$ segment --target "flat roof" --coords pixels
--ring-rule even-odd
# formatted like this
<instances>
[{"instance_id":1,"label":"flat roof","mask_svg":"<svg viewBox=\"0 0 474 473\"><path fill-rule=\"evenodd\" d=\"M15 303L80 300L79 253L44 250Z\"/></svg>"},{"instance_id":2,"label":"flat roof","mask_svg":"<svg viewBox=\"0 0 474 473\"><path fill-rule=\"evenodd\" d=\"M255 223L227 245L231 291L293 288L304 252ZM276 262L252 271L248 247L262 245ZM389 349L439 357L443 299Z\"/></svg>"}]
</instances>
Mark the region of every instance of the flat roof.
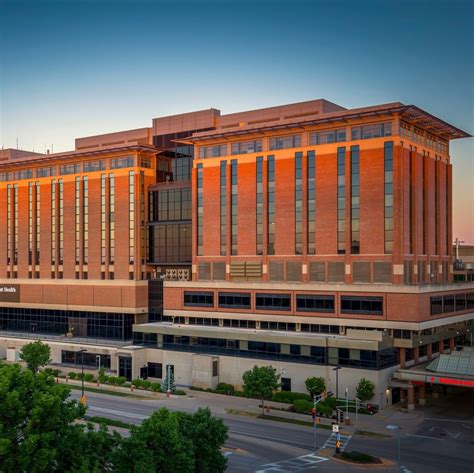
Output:
<instances>
[{"instance_id":1,"label":"flat roof","mask_svg":"<svg viewBox=\"0 0 474 473\"><path fill-rule=\"evenodd\" d=\"M297 120L293 119L284 119L260 124L239 126L226 129L219 128L205 132L196 133L182 140L184 141L197 142L209 139L228 138L226 137L255 133L259 133L279 130L287 128L297 128L311 125L315 125L373 116L377 117L385 115L399 115L402 119L422 128L435 135L448 140L462 138L471 137L470 134L434 116L414 105L405 105L399 102L380 105L332 112L312 115Z\"/></svg>"}]
</instances>

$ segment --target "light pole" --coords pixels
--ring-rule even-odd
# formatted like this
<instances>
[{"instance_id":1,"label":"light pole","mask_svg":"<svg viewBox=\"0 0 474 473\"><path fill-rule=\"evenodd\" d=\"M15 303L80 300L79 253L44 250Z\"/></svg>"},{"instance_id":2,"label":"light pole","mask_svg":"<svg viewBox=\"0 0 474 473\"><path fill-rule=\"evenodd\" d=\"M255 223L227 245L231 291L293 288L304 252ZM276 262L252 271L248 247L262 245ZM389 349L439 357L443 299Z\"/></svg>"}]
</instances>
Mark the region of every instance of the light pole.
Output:
<instances>
[{"instance_id":1,"label":"light pole","mask_svg":"<svg viewBox=\"0 0 474 473\"><path fill-rule=\"evenodd\" d=\"M347 425L349 424L348 405L348 388L346 385L345 389L345 393L346 409L345 424Z\"/></svg>"},{"instance_id":2,"label":"light pole","mask_svg":"<svg viewBox=\"0 0 474 473\"><path fill-rule=\"evenodd\" d=\"M338 372L341 368L341 366L337 366L333 368L333 371L336 371L336 401L339 397L338 396Z\"/></svg>"},{"instance_id":3,"label":"light pole","mask_svg":"<svg viewBox=\"0 0 474 473\"><path fill-rule=\"evenodd\" d=\"M96 364L98 365L98 369L100 372L101 364L101 357L98 353L98 355L96 355Z\"/></svg>"},{"instance_id":4,"label":"light pole","mask_svg":"<svg viewBox=\"0 0 474 473\"><path fill-rule=\"evenodd\" d=\"M81 374L82 386L81 390L82 394L82 399L84 396L84 363L83 354L88 350L84 349L80 349L79 351L81 354Z\"/></svg>"},{"instance_id":5,"label":"light pole","mask_svg":"<svg viewBox=\"0 0 474 473\"><path fill-rule=\"evenodd\" d=\"M390 424L386 426L387 429L392 430L397 430L398 435L397 438L397 460L398 466L400 469L401 463L401 454L400 439L401 435L400 433L401 427L397 425L393 424Z\"/></svg>"}]
</instances>

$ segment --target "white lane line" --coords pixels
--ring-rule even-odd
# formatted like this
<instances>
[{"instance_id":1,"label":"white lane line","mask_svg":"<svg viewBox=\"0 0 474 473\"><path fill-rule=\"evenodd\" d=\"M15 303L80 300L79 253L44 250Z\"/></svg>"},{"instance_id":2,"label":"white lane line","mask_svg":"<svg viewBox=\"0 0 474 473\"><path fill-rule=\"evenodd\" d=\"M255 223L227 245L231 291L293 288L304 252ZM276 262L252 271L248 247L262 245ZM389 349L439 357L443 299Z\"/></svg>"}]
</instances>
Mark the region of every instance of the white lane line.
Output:
<instances>
[{"instance_id":1,"label":"white lane line","mask_svg":"<svg viewBox=\"0 0 474 473\"><path fill-rule=\"evenodd\" d=\"M139 420L143 420L148 418L148 416L143 416L143 415L126 412L121 411L112 409L98 407L92 406L88 406L88 411L93 411L106 413L120 416Z\"/></svg>"},{"instance_id":2,"label":"white lane line","mask_svg":"<svg viewBox=\"0 0 474 473\"><path fill-rule=\"evenodd\" d=\"M464 424L469 423L474 424L474 421L461 420L453 419L446 419L428 418L423 419L425 420L441 422L453 422L462 423Z\"/></svg>"},{"instance_id":3,"label":"white lane line","mask_svg":"<svg viewBox=\"0 0 474 473\"><path fill-rule=\"evenodd\" d=\"M407 437L412 437L428 439L433 440L437 440L442 441L445 439L435 437L422 435L414 434L406 434Z\"/></svg>"}]
</instances>

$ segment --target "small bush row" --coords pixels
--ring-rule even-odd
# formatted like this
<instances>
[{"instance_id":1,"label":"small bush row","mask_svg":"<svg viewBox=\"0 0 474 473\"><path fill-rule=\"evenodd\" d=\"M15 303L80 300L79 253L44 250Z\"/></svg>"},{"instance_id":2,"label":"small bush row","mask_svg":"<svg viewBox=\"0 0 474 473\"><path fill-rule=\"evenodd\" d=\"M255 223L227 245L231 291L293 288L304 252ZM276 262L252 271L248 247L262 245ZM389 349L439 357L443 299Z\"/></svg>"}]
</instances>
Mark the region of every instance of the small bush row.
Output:
<instances>
[{"instance_id":1,"label":"small bush row","mask_svg":"<svg viewBox=\"0 0 474 473\"><path fill-rule=\"evenodd\" d=\"M286 391L278 391L273 394L271 401L275 402L279 402L292 404L294 401L299 400L311 401L311 397L305 393L292 392Z\"/></svg>"}]
</instances>

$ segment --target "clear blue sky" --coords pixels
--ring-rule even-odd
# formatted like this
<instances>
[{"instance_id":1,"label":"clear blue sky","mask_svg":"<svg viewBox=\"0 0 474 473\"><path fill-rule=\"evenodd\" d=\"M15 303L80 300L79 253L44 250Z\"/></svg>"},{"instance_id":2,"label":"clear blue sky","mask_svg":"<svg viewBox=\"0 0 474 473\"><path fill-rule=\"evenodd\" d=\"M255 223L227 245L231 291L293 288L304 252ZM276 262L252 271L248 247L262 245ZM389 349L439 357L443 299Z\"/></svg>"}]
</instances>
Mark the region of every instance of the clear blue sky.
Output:
<instances>
[{"instance_id":1,"label":"clear blue sky","mask_svg":"<svg viewBox=\"0 0 474 473\"><path fill-rule=\"evenodd\" d=\"M474 4L473 0L385 1L226 1L99 1L0 0L1 101L0 146L15 147L17 138L22 149L33 149L42 152L53 143L55 152L72 149L76 137L150 125L151 117L214 107L226 113L323 97L348 108L394 101L415 104L474 135ZM455 170L455 235L474 244L474 142L470 139L453 142L451 148Z\"/></svg>"}]
</instances>

